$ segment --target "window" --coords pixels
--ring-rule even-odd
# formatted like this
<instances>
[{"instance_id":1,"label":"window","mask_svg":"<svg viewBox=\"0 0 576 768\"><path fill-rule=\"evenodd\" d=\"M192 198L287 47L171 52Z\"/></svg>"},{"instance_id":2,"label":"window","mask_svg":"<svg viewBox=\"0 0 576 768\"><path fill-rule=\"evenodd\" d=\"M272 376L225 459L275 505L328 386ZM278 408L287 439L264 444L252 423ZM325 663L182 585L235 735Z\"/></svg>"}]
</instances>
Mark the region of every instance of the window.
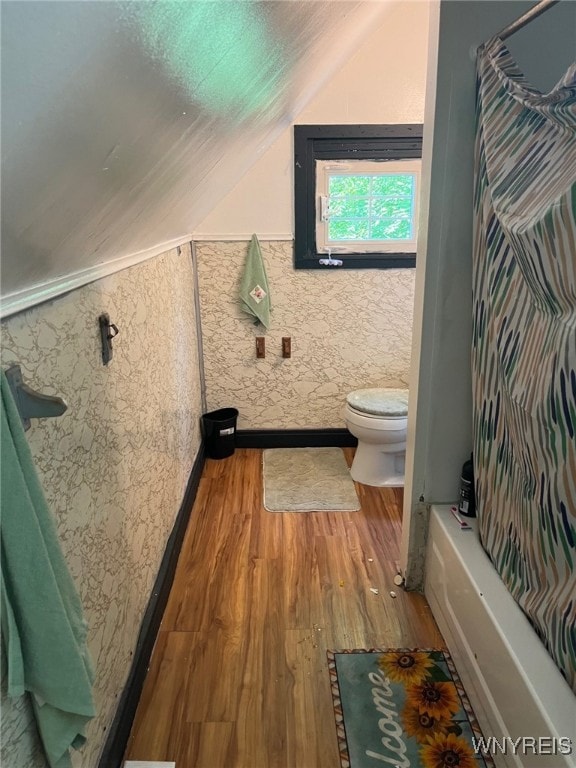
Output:
<instances>
[{"instance_id":1,"label":"window","mask_svg":"<svg viewBox=\"0 0 576 768\"><path fill-rule=\"evenodd\" d=\"M316 161L316 243L318 253L395 253L399 251L416 253L416 239L420 165L420 160L379 162L353 161Z\"/></svg>"},{"instance_id":2,"label":"window","mask_svg":"<svg viewBox=\"0 0 576 768\"><path fill-rule=\"evenodd\" d=\"M343 268L368 268L411 267L415 266L422 138L422 125L377 125L347 126L295 126L295 268L333 268L327 261L338 260Z\"/></svg>"}]
</instances>

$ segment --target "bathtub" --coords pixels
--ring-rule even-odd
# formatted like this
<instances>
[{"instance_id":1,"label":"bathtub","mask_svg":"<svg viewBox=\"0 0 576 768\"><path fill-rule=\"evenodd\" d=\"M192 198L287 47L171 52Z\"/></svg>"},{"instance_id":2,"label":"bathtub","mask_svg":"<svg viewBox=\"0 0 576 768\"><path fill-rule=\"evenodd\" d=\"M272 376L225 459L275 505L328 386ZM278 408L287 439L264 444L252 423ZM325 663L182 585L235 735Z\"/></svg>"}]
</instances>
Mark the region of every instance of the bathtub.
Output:
<instances>
[{"instance_id":1,"label":"bathtub","mask_svg":"<svg viewBox=\"0 0 576 768\"><path fill-rule=\"evenodd\" d=\"M499 743L492 742L490 752L498 768L574 768L576 764L576 698L526 618L505 587L480 544L473 519L473 530L462 531L450 511L450 506L432 505L426 558L425 594L457 668L485 737L494 736ZM515 755L511 742L503 738L541 737L540 742L520 741Z\"/></svg>"}]
</instances>

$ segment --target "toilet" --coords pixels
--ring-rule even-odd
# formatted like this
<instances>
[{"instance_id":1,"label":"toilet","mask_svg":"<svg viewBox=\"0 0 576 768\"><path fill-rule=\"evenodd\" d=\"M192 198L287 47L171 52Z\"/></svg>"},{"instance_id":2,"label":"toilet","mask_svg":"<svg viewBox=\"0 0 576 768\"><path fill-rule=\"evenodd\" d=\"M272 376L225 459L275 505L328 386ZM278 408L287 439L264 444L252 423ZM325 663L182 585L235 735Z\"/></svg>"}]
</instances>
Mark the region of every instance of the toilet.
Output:
<instances>
[{"instance_id":1,"label":"toilet","mask_svg":"<svg viewBox=\"0 0 576 768\"><path fill-rule=\"evenodd\" d=\"M358 445L350 472L353 480L366 485L399 487L404 486L405 458L407 426L408 400L408 389L374 388L355 390L348 395L343 414L347 428L358 440Z\"/></svg>"}]
</instances>

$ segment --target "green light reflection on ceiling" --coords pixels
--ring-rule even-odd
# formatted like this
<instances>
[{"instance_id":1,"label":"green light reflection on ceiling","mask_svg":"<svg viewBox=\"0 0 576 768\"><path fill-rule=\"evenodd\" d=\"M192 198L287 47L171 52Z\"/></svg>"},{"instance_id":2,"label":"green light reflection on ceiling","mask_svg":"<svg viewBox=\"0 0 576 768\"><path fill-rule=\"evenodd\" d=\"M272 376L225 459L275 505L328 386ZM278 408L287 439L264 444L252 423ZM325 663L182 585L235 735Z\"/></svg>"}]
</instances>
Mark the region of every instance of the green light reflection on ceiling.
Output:
<instances>
[{"instance_id":1,"label":"green light reflection on ceiling","mask_svg":"<svg viewBox=\"0 0 576 768\"><path fill-rule=\"evenodd\" d=\"M248 0L190 0L183 2L176 0L133 0L123 5L139 29L139 35L149 53L170 73L195 101L212 113L229 114L232 110L236 118L241 119L262 108L274 98L277 74L283 69L282 50L269 39L266 21L259 3Z\"/></svg>"}]
</instances>

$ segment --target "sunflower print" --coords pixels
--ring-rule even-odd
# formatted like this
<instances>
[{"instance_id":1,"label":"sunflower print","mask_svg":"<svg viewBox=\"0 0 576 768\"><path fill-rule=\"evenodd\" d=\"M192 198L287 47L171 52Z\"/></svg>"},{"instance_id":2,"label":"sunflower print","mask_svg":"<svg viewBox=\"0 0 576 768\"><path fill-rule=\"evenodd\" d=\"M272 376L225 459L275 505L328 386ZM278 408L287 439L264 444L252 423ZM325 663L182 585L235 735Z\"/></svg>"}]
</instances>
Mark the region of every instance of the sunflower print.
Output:
<instances>
[{"instance_id":1,"label":"sunflower print","mask_svg":"<svg viewBox=\"0 0 576 768\"><path fill-rule=\"evenodd\" d=\"M476 768L476 764L474 752L465 739L457 737L454 733L446 734L438 734L433 737L429 737L428 743L421 748L420 753L423 768Z\"/></svg>"},{"instance_id":2,"label":"sunflower print","mask_svg":"<svg viewBox=\"0 0 576 768\"><path fill-rule=\"evenodd\" d=\"M461 706L457 691L454 684L449 682L422 681L424 682L413 684L407 687L407 704L411 707L436 719L449 718L459 710Z\"/></svg>"},{"instance_id":3,"label":"sunflower print","mask_svg":"<svg viewBox=\"0 0 576 768\"><path fill-rule=\"evenodd\" d=\"M405 706L401 713L401 718L404 731L407 736L415 738L418 742L422 743L426 742L429 738L439 734L446 734L448 730L453 724L450 718L445 717L437 718L432 717L425 712L421 712L417 709L409 706Z\"/></svg>"},{"instance_id":4,"label":"sunflower print","mask_svg":"<svg viewBox=\"0 0 576 768\"><path fill-rule=\"evenodd\" d=\"M380 656L378 660L378 665L390 681L408 684L421 682L427 676L429 668L434 666L434 662L430 657L428 653L418 652L397 652Z\"/></svg>"}]
</instances>

